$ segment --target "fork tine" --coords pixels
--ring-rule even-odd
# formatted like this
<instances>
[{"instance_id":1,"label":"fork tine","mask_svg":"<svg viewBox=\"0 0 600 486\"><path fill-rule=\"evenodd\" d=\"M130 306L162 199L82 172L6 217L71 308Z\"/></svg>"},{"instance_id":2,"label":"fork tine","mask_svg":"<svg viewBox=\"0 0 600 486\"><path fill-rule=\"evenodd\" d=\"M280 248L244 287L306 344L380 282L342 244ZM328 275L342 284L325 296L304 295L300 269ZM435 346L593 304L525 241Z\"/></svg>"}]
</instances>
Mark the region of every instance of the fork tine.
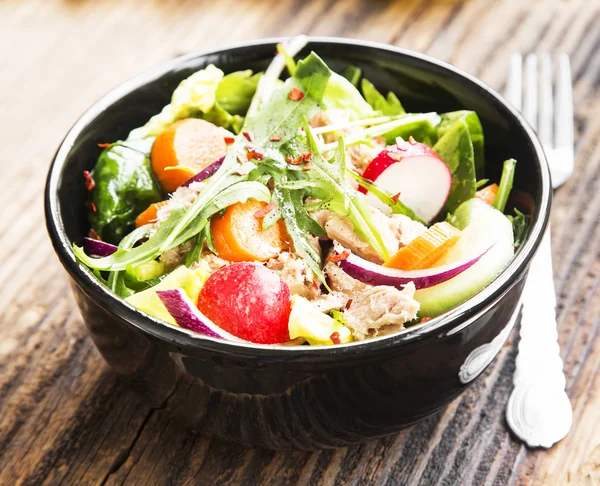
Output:
<instances>
[{"instance_id":1,"label":"fork tine","mask_svg":"<svg viewBox=\"0 0 600 486\"><path fill-rule=\"evenodd\" d=\"M541 67L539 85L539 100L538 135L543 146L546 147L552 147L553 143L552 136L553 126L553 102L552 79L552 59L550 53L544 53L541 58Z\"/></svg>"},{"instance_id":2,"label":"fork tine","mask_svg":"<svg viewBox=\"0 0 600 486\"><path fill-rule=\"evenodd\" d=\"M522 106L522 55L519 53L512 53L510 60L509 73L505 93L506 98L516 109L520 111Z\"/></svg>"},{"instance_id":3,"label":"fork tine","mask_svg":"<svg viewBox=\"0 0 600 486\"><path fill-rule=\"evenodd\" d=\"M538 60L536 54L530 54L526 56L525 63L525 71L524 82L525 86L524 93L523 108L522 113L533 129L537 131L537 118L538 100L537 77L537 72Z\"/></svg>"},{"instance_id":4,"label":"fork tine","mask_svg":"<svg viewBox=\"0 0 600 486\"><path fill-rule=\"evenodd\" d=\"M555 127L555 148L569 150L572 156L574 145L573 106L572 82L569 56L563 53L559 57L558 72L556 89L557 91L556 102Z\"/></svg>"}]
</instances>

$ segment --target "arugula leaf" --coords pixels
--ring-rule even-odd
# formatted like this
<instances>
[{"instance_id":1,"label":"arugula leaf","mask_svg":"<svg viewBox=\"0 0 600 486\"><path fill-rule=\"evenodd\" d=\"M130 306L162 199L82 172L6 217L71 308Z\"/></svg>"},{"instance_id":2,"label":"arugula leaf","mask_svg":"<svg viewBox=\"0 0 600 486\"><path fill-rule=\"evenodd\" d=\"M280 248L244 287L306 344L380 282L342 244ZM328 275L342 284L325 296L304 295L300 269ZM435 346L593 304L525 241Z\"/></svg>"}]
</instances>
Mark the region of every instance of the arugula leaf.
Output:
<instances>
[{"instance_id":1,"label":"arugula leaf","mask_svg":"<svg viewBox=\"0 0 600 486\"><path fill-rule=\"evenodd\" d=\"M308 266L323 284L327 285L325 277L320 266L321 259L319 254L311 245L307 237L309 231L301 225L307 221L299 216L303 207L302 205L301 195L294 191L281 187L281 182L284 182L280 178L285 177L281 174L275 175L275 183L273 195L280 208L281 214L286 226L287 231L291 238L296 251L304 260Z\"/></svg>"},{"instance_id":2,"label":"arugula leaf","mask_svg":"<svg viewBox=\"0 0 600 486\"><path fill-rule=\"evenodd\" d=\"M319 151L315 140L306 121L304 128L308 144L313 154L311 162L311 170L307 171L310 178L328 187L329 199L328 203L329 209L339 214L347 216L353 225L355 233L373 248L385 261L389 259L389 253L378 231L373 222L370 209L365 195L348 186L345 180L345 146L343 138L339 139L334 163L330 163L325 160Z\"/></svg>"},{"instance_id":3,"label":"arugula leaf","mask_svg":"<svg viewBox=\"0 0 600 486\"><path fill-rule=\"evenodd\" d=\"M125 298L136 292L127 286L125 282L126 273L123 271L113 271L109 273L107 281L107 286L120 297ZM148 236L150 229L150 225L145 225L133 231L122 240L119 245L119 248L123 250L130 250L139 240Z\"/></svg>"},{"instance_id":4,"label":"arugula leaf","mask_svg":"<svg viewBox=\"0 0 600 486\"><path fill-rule=\"evenodd\" d=\"M152 203L157 202L163 199L162 192L154 180L150 166L149 157L153 139L149 138L142 140L134 140L113 144L102 152L92 172L95 185L91 195L91 200L96 208L95 212L89 211L89 218L92 227L103 240L108 242L117 243L130 231L135 227L135 217Z\"/></svg>"},{"instance_id":5,"label":"arugula leaf","mask_svg":"<svg viewBox=\"0 0 600 486\"><path fill-rule=\"evenodd\" d=\"M452 173L452 185L449 197L444 207L444 211L448 212L452 212L463 202L474 197L476 190L476 185L474 155L470 134L466 121L462 119L457 119L443 134L433 148L434 150L446 164Z\"/></svg>"},{"instance_id":6,"label":"arugula leaf","mask_svg":"<svg viewBox=\"0 0 600 486\"><path fill-rule=\"evenodd\" d=\"M483 129L481 123L477 114L473 111L461 110L463 111L450 112L442 114L440 123L438 127L438 137L441 138L447 130L449 130L457 120L463 120L467 125L473 146L474 157L476 176L479 179L484 177L485 168L484 141Z\"/></svg>"},{"instance_id":7,"label":"arugula leaf","mask_svg":"<svg viewBox=\"0 0 600 486\"><path fill-rule=\"evenodd\" d=\"M302 124L304 118L310 118L320 110L319 104L325 91L331 72L327 65L315 54L311 53L307 58L298 62L294 77L288 79L283 85L275 90L261 107L256 116L248 117L243 130L253 132L255 136L255 144L265 148L268 157L278 159L285 166L285 162L280 153L281 146L294 137L298 135L298 129ZM301 90L306 95L299 101L290 100L289 93L294 88ZM276 142L270 141L270 136L280 136L280 140Z\"/></svg>"},{"instance_id":8,"label":"arugula leaf","mask_svg":"<svg viewBox=\"0 0 600 486\"><path fill-rule=\"evenodd\" d=\"M111 255L101 258L94 258L86 255L83 249L74 245L74 251L78 259L90 268L115 271L124 269L129 265L136 266L156 258L164 252L181 244L200 233L207 225L212 215L236 202L246 200L251 197L261 201L269 202L270 198L269 190L263 185L257 182L242 182L217 190L221 185L215 185L217 194L210 198L203 191L189 210L177 209L173 211L167 220L162 223L155 234L140 246L129 250L121 248Z\"/></svg>"},{"instance_id":9,"label":"arugula leaf","mask_svg":"<svg viewBox=\"0 0 600 486\"><path fill-rule=\"evenodd\" d=\"M404 114L405 110L399 100L394 93L390 92L388 93L387 98L380 93L371 82L364 78L363 77L361 84L362 91L366 100L372 107L375 111L379 111L384 115L397 115Z\"/></svg>"}]
</instances>

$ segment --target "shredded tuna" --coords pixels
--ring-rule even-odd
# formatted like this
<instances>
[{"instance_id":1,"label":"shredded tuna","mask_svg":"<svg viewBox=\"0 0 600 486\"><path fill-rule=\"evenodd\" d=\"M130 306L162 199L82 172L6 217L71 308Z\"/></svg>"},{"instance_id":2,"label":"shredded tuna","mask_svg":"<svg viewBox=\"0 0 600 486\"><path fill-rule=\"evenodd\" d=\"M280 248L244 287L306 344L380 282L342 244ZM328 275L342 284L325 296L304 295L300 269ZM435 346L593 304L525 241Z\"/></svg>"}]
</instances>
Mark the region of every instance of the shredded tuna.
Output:
<instances>
[{"instance_id":1,"label":"shredded tuna","mask_svg":"<svg viewBox=\"0 0 600 486\"><path fill-rule=\"evenodd\" d=\"M345 308L349 299L347 295L341 292L333 292L328 294L324 294L320 295L310 302L320 311L324 313L328 313L334 310L341 310Z\"/></svg>"},{"instance_id":2,"label":"shredded tuna","mask_svg":"<svg viewBox=\"0 0 600 486\"><path fill-rule=\"evenodd\" d=\"M354 298L357 293L371 286L363 283L356 279L355 279L342 270L336 263L331 262L327 262L324 267L324 272L327 277L327 280L330 288L335 292L343 294L350 298Z\"/></svg>"},{"instance_id":3,"label":"shredded tuna","mask_svg":"<svg viewBox=\"0 0 600 486\"><path fill-rule=\"evenodd\" d=\"M312 272L301 258L295 258L291 253L285 252L281 252L278 256L267 261L266 267L278 274L281 279L288 285L292 294L296 294L311 300L321 294L320 286L314 284L314 277Z\"/></svg>"},{"instance_id":4,"label":"shredded tuna","mask_svg":"<svg viewBox=\"0 0 600 486\"><path fill-rule=\"evenodd\" d=\"M211 252L207 250L204 250L201 256L201 260L205 262L208 266L209 270L211 274L223 267L230 264L231 262L221 258Z\"/></svg>"},{"instance_id":5,"label":"shredded tuna","mask_svg":"<svg viewBox=\"0 0 600 486\"><path fill-rule=\"evenodd\" d=\"M159 261L165 265L166 269L170 271L174 269L183 263L185 258L187 254L190 250L192 246L192 241L187 241L181 245L166 251L159 257Z\"/></svg>"},{"instance_id":6,"label":"shredded tuna","mask_svg":"<svg viewBox=\"0 0 600 486\"><path fill-rule=\"evenodd\" d=\"M373 147L365 144L358 144L356 145L352 145L346 148L347 162L347 167L361 175L363 174L368 164L385 148L385 144L377 144Z\"/></svg>"},{"instance_id":7,"label":"shredded tuna","mask_svg":"<svg viewBox=\"0 0 600 486\"><path fill-rule=\"evenodd\" d=\"M199 193L205 184L203 180L202 182L194 182L188 186L180 186L176 191L172 193L167 203L160 207L157 212L157 221L155 224L155 231L158 227L158 226L168 218L173 210L181 208L187 209L191 206L198 196Z\"/></svg>"},{"instance_id":8,"label":"shredded tuna","mask_svg":"<svg viewBox=\"0 0 600 486\"><path fill-rule=\"evenodd\" d=\"M337 241L344 247L349 249L354 253L374 263L384 263L381 257L373 248L354 232L354 228L351 222L347 217L339 215L327 210L321 210L311 213L312 217L324 227L327 233L328 238ZM403 226L407 226L403 220L398 220L387 216L376 208L371 208L373 222L379 233L389 253L393 254L400 248L401 236L400 231Z\"/></svg>"},{"instance_id":9,"label":"shredded tuna","mask_svg":"<svg viewBox=\"0 0 600 486\"><path fill-rule=\"evenodd\" d=\"M356 339L361 340L386 333L393 332L403 329L405 323L416 318L419 307L419 303L414 299L415 285L411 282L401 291L393 287L385 286L374 286L361 291L353 300L351 307L344 312L346 323Z\"/></svg>"},{"instance_id":10,"label":"shredded tuna","mask_svg":"<svg viewBox=\"0 0 600 486\"><path fill-rule=\"evenodd\" d=\"M390 217L390 226L399 240L401 246L406 246L413 240L427 229L425 225L406 216L401 214L395 214Z\"/></svg>"}]
</instances>

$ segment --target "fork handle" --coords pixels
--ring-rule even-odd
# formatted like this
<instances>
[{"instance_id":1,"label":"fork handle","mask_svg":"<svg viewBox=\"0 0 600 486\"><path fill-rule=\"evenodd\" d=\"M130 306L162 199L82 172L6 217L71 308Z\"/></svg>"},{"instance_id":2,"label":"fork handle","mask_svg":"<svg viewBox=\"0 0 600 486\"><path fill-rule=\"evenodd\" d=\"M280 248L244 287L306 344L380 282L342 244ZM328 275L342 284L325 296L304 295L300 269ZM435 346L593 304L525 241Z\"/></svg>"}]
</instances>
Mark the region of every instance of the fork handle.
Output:
<instances>
[{"instance_id":1,"label":"fork handle","mask_svg":"<svg viewBox=\"0 0 600 486\"><path fill-rule=\"evenodd\" d=\"M572 424L572 408L565 390L566 384L558 341L556 314L556 301L552 267L550 232L549 227L531 264L523 296L522 315L516 369L513 380L514 388L509 399L506 411L507 422L514 433L531 447L543 447L548 448L566 436Z\"/></svg>"}]
</instances>

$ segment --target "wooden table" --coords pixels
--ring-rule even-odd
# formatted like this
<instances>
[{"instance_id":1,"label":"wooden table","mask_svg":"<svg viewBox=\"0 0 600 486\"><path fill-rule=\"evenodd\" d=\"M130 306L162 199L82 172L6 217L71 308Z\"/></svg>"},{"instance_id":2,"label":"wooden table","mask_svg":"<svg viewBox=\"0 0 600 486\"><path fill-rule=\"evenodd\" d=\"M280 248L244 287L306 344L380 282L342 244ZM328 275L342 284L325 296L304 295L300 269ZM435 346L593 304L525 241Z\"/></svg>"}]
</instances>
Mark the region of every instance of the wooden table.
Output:
<instances>
[{"instance_id":1,"label":"wooden table","mask_svg":"<svg viewBox=\"0 0 600 486\"><path fill-rule=\"evenodd\" d=\"M224 0L220 2L108 0L6 0L0 3L0 57L4 63L0 77L1 130L0 225L0 484L6 484L314 484L493 484L600 485L600 291L600 6L598 1L471 0L347 1ZM106 366L87 336L63 271L53 253L45 231L42 209L42 193L47 166L60 140L81 112L108 89L138 72L179 54L248 39L300 33L357 37L423 51L468 70L496 88L502 88L511 51L565 51L572 56L575 84L577 155L575 175L555 196L552 220L561 350L575 418L570 435L551 450L528 450L508 432L503 414L511 387L517 339L514 334L481 380L442 412L399 434L360 446L314 453L249 450L189 431L178 430L170 420L170 408L150 409Z\"/></svg>"}]
</instances>

